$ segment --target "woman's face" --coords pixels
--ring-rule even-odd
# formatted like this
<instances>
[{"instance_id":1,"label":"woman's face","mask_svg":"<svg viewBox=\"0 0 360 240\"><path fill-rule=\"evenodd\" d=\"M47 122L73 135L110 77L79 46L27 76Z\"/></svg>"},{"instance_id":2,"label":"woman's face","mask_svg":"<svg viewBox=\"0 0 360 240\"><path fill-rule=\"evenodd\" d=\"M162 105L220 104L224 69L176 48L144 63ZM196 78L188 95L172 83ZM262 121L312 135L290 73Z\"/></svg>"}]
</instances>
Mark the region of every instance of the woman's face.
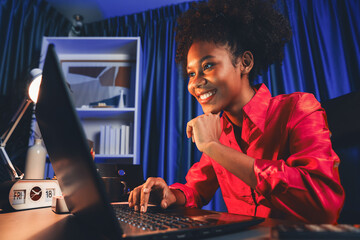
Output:
<instances>
[{"instance_id":1,"label":"woman's face","mask_svg":"<svg viewBox=\"0 0 360 240\"><path fill-rule=\"evenodd\" d=\"M191 94L196 98L201 105L205 114L208 113L217 113L223 110L227 111L233 108L241 99L241 93L242 85L240 64L238 64L234 67L231 60L231 55L226 46L216 45L215 43L198 41L193 43L189 50L187 58L187 71L189 76L188 89Z\"/></svg>"}]
</instances>

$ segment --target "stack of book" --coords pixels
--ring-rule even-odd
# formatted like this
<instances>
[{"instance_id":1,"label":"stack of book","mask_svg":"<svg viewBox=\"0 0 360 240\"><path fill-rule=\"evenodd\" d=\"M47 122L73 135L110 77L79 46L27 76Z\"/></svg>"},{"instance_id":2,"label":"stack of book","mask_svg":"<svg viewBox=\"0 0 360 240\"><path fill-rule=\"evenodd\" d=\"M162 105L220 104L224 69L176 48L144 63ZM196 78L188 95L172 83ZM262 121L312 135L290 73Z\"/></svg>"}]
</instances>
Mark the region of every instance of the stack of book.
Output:
<instances>
[{"instance_id":1,"label":"stack of book","mask_svg":"<svg viewBox=\"0 0 360 240\"><path fill-rule=\"evenodd\" d=\"M104 155L126 155L130 154L130 126L128 125L122 125L118 127L114 127L110 125L101 125L100 128L100 137L99 154Z\"/></svg>"}]
</instances>

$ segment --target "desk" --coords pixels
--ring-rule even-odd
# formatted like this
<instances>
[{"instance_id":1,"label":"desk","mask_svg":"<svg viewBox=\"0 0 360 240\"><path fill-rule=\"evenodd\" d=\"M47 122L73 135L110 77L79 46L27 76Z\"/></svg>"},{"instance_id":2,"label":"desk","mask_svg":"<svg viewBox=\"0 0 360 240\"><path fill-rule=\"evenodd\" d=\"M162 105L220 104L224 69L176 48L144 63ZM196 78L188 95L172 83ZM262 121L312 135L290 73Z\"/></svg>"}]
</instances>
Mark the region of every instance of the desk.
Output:
<instances>
[{"instance_id":1,"label":"desk","mask_svg":"<svg viewBox=\"0 0 360 240\"><path fill-rule=\"evenodd\" d=\"M15 239L51 239L51 236L58 234L63 230L72 215L68 214L56 214L52 212L51 208L39 208L41 209L36 209L21 211L6 213L0 213L0 239L9 240ZM49 234L47 238L46 238L46 234ZM43 237L44 238L39 238L39 236Z\"/></svg>"},{"instance_id":2,"label":"desk","mask_svg":"<svg viewBox=\"0 0 360 240\"><path fill-rule=\"evenodd\" d=\"M49 208L36 209L6 213L0 213L0 240L15 240L32 239L36 240L47 239L45 240L54 239L91 239L92 235L84 236L84 232L78 230L81 228L73 215L69 214L56 214ZM270 227L276 224L276 220L267 219L267 220L259 225L252 227L248 230L232 234L225 235L217 237L209 238L209 240L222 239L220 240L241 239L262 239L260 240L270 239Z\"/></svg>"}]
</instances>

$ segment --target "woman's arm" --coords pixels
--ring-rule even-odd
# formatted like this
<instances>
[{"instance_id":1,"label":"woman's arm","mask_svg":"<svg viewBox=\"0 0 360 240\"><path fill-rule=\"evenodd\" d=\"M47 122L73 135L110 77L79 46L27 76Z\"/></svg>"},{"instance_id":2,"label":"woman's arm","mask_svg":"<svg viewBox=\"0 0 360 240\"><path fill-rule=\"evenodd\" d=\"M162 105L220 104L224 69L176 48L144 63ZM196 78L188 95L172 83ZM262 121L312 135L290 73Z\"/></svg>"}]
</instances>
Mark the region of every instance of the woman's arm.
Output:
<instances>
[{"instance_id":1,"label":"woman's arm","mask_svg":"<svg viewBox=\"0 0 360 240\"><path fill-rule=\"evenodd\" d=\"M189 122L187 130L188 137L192 137L199 149L208 155L232 173L257 191L261 204L280 210L286 216L306 222L336 222L344 200L344 192L339 180L338 169L339 159L332 149L324 112L320 105L312 95L304 94L298 101L287 126L289 134L288 142L290 155L288 159L278 160L255 159L223 145L219 141L218 129L220 123L216 115L203 115Z\"/></svg>"}]
</instances>

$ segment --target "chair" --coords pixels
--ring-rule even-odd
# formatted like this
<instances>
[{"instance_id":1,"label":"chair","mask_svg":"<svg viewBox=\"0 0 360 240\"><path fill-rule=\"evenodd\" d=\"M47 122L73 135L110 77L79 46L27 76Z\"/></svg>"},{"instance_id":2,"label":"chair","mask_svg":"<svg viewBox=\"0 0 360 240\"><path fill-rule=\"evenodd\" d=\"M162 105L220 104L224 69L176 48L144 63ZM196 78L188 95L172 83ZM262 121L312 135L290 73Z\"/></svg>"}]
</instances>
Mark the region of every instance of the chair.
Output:
<instances>
[{"instance_id":1,"label":"chair","mask_svg":"<svg viewBox=\"0 0 360 240\"><path fill-rule=\"evenodd\" d=\"M337 153L341 161L339 168L340 178L345 191L345 202L338 222L351 224L360 223L358 216L360 216L360 91L357 91L323 102L322 105L326 112L330 131L331 131L332 135L331 139L334 151Z\"/></svg>"}]
</instances>

